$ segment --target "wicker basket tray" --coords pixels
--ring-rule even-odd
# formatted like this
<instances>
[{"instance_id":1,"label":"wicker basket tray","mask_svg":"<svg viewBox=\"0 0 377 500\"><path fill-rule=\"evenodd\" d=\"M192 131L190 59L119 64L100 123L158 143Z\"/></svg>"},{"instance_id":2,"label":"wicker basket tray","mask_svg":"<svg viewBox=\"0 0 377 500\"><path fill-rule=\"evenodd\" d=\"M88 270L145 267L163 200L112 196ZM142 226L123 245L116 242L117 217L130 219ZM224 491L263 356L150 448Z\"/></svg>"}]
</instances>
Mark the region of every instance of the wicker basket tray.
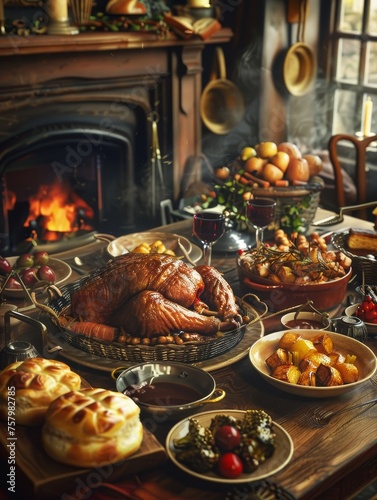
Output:
<instances>
[{"instance_id":1,"label":"wicker basket tray","mask_svg":"<svg viewBox=\"0 0 377 500\"><path fill-rule=\"evenodd\" d=\"M152 361L173 361L191 363L206 360L220 355L230 350L242 340L247 324L241 327L223 334L216 338L210 338L204 342L186 342L180 345L173 344L149 346L141 345L126 345L115 342L109 343L72 332L69 328L62 328L59 337L63 335L65 341L70 344L93 355L100 356L110 359L128 361L138 363ZM61 296L51 300L47 304L58 316L70 309L72 294L81 287L86 277L65 286L60 289ZM242 313L250 317L250 322L260 319L259 313L242 299L241 303Z\"/></svg>"},{"instance_id":2,"label":"wicker basket tray","mask_svg":"<svg viewBox=\"0 0 377 500\"><path fill-rule=\"evenodd\" d=\"M342 232L334 233L331 239L332 243L337 249L342 251L345 254L352 259L352 266L353 272L357 277L357 282L364 284L373 284L377 282L377 260L370 258L365 255L358 255L350 251L347 244L347 239L349 234L349 230Z\"/></svg>"},{"instance_id":3,"label":"wicker basket tray","mask_svg":"<svg viewBox=\"0 0 377 500\"><path fill-rule=\"evenodd\" d=\"M252 193L256 196L261 196L276 199L276 226L288 233L295 231L302 233L306 233L311 223L313 222L320 198L321 192L325 184L320 177L315 176L307 183L302 185L285 187L254 188Z\"/></svg>"}]
</instances>

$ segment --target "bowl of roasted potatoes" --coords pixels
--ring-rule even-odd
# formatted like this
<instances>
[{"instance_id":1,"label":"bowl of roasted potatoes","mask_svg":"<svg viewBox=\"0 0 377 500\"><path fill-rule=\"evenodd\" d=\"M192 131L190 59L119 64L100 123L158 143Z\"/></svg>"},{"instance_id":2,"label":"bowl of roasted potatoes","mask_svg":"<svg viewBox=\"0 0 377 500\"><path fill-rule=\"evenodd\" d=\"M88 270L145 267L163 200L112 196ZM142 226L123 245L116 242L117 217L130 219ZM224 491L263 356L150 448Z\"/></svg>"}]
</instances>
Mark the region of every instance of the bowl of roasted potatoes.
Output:
<instances>
[{"instance_id":1,"label":"bowl of roasted potatoes","mask_svg":"<svg viewBox=\"0 0 377 500\"><path fill-rule=\"evenodd\" d=\"M338 396L354 389L370 379L377 370L377 358L371 349L359 341L351 337L325 330L302 329L300 330L285 330L272 333L260 339L252 345L249 351L250 362L257 371L268 383L285 392L304 397L323 398Z\"/></svg>"},{"instance_id":2,"label":"bowl of roasted potatoes","mask_svg":"<svg viewBox=\"0 0 377 500\"><path fill-rule=\"evenodd\" d=\"M188 255L192 254L193 247L190 241L186 238L173 233L166 233L162 232L146 231L147 232L134 233L114 238L108 235L103 235L102 239L108 242L107 250L111 257L115 257L129 252L138 253L149 254L153 253L166 254L179 257L184 257L185 253Z\"/></svg>"},{"instance_id":3,"label":"bowl of roasted potatoes","mask_svg":"<svg viewBox=\"0 0 377 500\"><path fill-rule=\"evenodd\" d=\"M339 304L343 299L350 279L352 275L351 260L344 253L329 248L325 240L314 233L310 236L295 234L288 236L280 230L275 232L274 241L267 242L258 248L253 248L240 254L237 259L237 265L240 282L243 287L256 293L262 300L268 304L270 310L280 310L293 307L311 300L315 308L321 310L327 310Z\"/></svg>"}]
</instances>

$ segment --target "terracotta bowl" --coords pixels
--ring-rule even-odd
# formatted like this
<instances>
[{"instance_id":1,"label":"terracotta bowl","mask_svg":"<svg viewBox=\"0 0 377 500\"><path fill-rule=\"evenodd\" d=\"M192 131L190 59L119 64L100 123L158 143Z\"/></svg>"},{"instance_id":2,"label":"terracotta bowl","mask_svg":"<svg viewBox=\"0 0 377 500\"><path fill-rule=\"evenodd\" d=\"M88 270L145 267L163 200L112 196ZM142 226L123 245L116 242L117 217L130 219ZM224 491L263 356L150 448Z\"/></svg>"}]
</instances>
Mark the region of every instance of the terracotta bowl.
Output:
<instances>
[{"instance_id":1,"label":"terracotta bowl","mask_svg":"<svg viewBox=\"0 0 377 500\"><path fill-rule=\"evenodd\" d=\"M281 310L299 305L311 300L315 308L319 310L328 310L341 303L345 295L348 283L352 275L351 267L344 277L324 283L316 284L305 284L301 285L285 283L268 285L268 284L257 283L253 274L245 271L241 266L238 258L237 263L239 278L242 286L250 291L257 294L267 305L270 311L276 311Z\"/></svg>"}]
</instances>

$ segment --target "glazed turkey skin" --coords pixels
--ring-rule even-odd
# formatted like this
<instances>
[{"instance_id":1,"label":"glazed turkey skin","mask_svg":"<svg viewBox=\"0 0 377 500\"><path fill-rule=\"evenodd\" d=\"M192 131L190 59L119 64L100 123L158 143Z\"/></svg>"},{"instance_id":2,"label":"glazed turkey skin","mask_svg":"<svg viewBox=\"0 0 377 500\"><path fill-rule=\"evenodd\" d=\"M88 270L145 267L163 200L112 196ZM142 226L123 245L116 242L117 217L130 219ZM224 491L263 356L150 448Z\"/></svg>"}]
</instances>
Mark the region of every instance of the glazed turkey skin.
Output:
<instances>
[{"instance_id":1,"label":"glazed turkey skin","mask_svg":"<svg viewBox=\"0 0 377 500\"><path fill-rule=\"evenodd\" d=\"M194 307L204 289L204 283L200 274L194 269L175 257L161 254L143 254L129 253L115 258L97 272L95 276L90 277L72 296L71 308L73 315L81 318L86 321L107 324L112 324L113 313L134 296L145 290L157 291L166 298L186 308Z\"/></svg>"},{"instance_id":2,"label":"glazed turkey skin","mask_svg":"<svg viewBox=\"0 0 377 500\"><path fill-rule=\"evenodd\" d=\"M218 318L214 316L206 316L183 307L169 300L165 299L163 295L158 292L146 290L134 297L129 301L117 312L113 318L113 322L129 334L138 337L146 337L150 338L160 335L168 335L172 332L178 332L183 331L191 333L199 333L203 335L212 335L220 330L232 329L236 326L230 322L225 324Z\"/></svg>"}]
</instances>

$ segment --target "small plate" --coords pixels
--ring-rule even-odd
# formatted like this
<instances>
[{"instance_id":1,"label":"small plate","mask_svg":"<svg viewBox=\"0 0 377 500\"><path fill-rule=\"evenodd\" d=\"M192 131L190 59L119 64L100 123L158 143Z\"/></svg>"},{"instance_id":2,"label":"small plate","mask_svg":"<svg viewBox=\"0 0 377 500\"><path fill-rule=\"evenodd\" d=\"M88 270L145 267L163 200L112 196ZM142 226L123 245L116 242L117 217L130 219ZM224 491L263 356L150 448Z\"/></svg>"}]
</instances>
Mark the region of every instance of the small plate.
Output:
<instances>
[{"instance_id":1,"label":"small plate","mask_svg":"<svg viewBox=\"0 0 377 500\"><path fill-rule=\"evenodd\" d=\"M276 448L273 456L264 462L252 474L244 473L235 479L225 479L213 472L203 473L199 473L192 470L177 460L175 456L174 440L184 436L188 433L189 418L186 418L175 425L169 432L166 439L166 448L169 457L178 468L195 477L209 481L219 483L234 484L245 483L260 480L277 473L288 464L293 454L294 448L293 442L289 434L277 423L273 421L273 428L276 435ZM208 427L211 423L211 419L220 414L241 419L246 412L241 410L216 410L193 415L201 425Z\"/></svg>"},{"instance_id":2,"label":"small plate","mask_svg":"<svg viewBox=\"0 0 377 500\"><path fill-rule=\"evenodd\" d=\"M369 335L377 335L377 324L365 322L364 320L364 323L367 329ZM360 304L359 302L358 304L354 304L349 306L345 309L345 314L348 316L355 316L355 313L357 308Z\"/></svg>"},{"instance_id":3,"label":"small plate","mask_svg":"<svg viewBox=\"0 0 377 500\"><path fill-rule=\"evenodd\" d=\"M54 285L58 286L68 279L71 275L72 271L71 267L66 263L58 259L50 257L47 265L55 272L56 278ZM22 297L25 293L23 289L10 289L4 288L4 296L17 298L18 297ZM17 255L12 257L6 257L12 268L18 257ZM31 289L28 286L27 289Z\"/></svg>"}]
</instances>

